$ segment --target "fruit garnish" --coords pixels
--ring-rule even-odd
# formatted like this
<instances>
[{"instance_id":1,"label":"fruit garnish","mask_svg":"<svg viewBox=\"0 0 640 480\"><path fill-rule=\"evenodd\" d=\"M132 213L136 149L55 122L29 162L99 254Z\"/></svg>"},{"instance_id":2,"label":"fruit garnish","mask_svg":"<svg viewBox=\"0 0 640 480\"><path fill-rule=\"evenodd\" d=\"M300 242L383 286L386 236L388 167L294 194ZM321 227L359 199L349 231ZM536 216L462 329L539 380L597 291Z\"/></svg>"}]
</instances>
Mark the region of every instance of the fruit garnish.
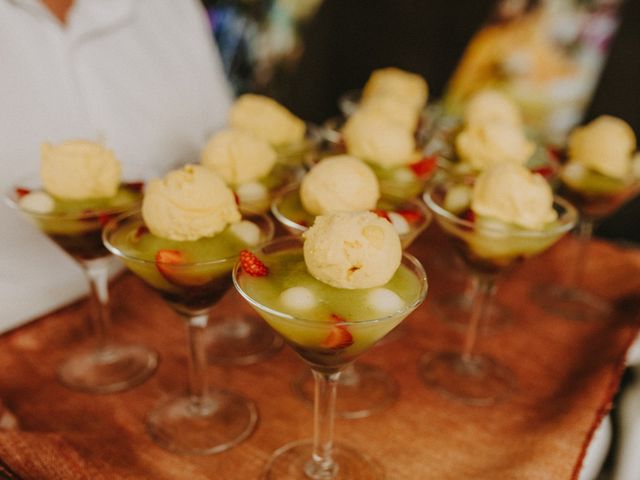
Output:
<instances>
[{"instance_id":1,"label":"fruit garnish","mask_svg":"<svg viewBox=\"0 0 640 480\"><path fill-rule=\"evenodd\" d=\"M103 227L110 221L111 217L112 216L103 212L99 212L98 215L98 219L101 226Z\"/></svg>"},{"instance_id":2,"label":"fruit garnish","mask_svg":"<svg viewBox=\"0 0 640 480\"><path fill-rule=\"evenodd\" d=\"M155 259L156 267L165 279L171 283L180 286L197 286L202 285L210 279L206 277L194 274L185 268L186 263L183 253L178 250L161 249L156 252Z\"/></svg>"},{"instance_id":3,"label":"fruit garnish","mask_svg":"<svg viewBox=\"0 0 640 480\"><path fill-rule=\"evenodd\" d=\"M30 191L32 190L22 187L16 187L15 190L15 192L18 198L19 199L32 192Z\"/></svg>"},{"instance_id":4,"label":"fruit garnish","mask_svg":"<svg viewBox=\"0 0 640 480\"><path fill-rule=\"evenodd\" d=\"M321 347L333 349L341 349L349 347L353 344L353 337L345 325L333 325L326 339L321 343ZM338 324L344 322L345 320L335 314L331 314L330 320Z\"/></svg>"},{"instance_id":5,"label":"fruit garnish","mask_svg":"<svg viewBox=\"0 0 640 480\"><path fill-rule=\"evenodd\" d=\"M135 181L137 182L125 182L121 185L125 188L132 191L137 192L139 193L143 191L144 187L144 182L140 181Z\"/></svg>"},{"instance_id":6,"label":"fruit garnish","mask_svg":"<svg viewBox=\"0 0 640 480\"><path fill-rule=\"evenodd\" d=\"M533 173L539 174L545 178L546 179L550 178L554 174L555 170L553 167L549 166L542 166L532 170Z\"/></svg>"},{"instance_id":7,"label":"fruit garnish","mask_svg":"<svg viewBox=\"0 0 640 480\"><path fill-rule=\"evenodd\" d=\"M417 223L421 221L423 217L421 212L420 212L416 210L404 209L399 209L401 210L396 210L396 214L397 213L403 217L410 223Z\"/></svg>"},{"instance_id":8,"label":"fruit garnish","mask_svg":"<svg viewBox=\"0 0 640 480\"><path fill-rule=\"evenodd\" d=\"M143 236L149 233L149 230L147 226L141 225L136 230L133 236L133 237L132 241L135 243L139 242Z\"/></svg>"},{"instance_id":9,"label":"fruit garnish","mask_svg":"<svg viewBox=\"0 0 640 480\"><path fill-rule=\"evenodd\" d=\"M426 176L433 172L437 167L437 155L430 155L432 156L425 157L419 161L411 164L409 166L411 169L417 176L422 177Z\"/></svg>"},{"instance_id":10,"label":"fruit garnish","mask_svg":"<svg viewBox=\"0 0 640 480\"><path fill-rule=\"evenodd\" d=\"M466 209L460 216L463 220L473 223L476 221L476 216L474 211L470 209Z\"/></svg>"},{"instance_id":11,"label":"fruit garnish","mask_svg":"<svg viewBox=\"0 0 640 480\"><path fill-rule=\"evenodd\" d=\"M378 216L386 220L391 222L387 211L382 209L375 209L371 212L374 213Z\"/></svg>"},{"instance_id":12,"label":"fruit garnish","mask_svg":"<svg viewBox=\"0 0 640 480\"><path fill-rule=\"evenodd\" d=\"M269 271L265 264L252 252L247 250L242 250L239 255L240 265L243 271L251 276L258 277L262 277L268 275Z\"/></svg>"}]
</instances>

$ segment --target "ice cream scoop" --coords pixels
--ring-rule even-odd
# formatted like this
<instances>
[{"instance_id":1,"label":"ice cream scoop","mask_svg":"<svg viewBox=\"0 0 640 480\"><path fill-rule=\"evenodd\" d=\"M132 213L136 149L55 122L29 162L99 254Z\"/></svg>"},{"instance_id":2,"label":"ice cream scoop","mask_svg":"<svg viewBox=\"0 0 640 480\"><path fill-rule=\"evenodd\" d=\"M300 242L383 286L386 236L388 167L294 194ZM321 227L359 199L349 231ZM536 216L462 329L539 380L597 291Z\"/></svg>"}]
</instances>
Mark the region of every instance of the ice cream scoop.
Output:
<instances>
[{"instance_id":1,"label":"ice cream scoop","mask_svg":"<svg viewBox=\"0 0 640 480\"><path fill-rule=\"evenodd\" d=\"M522 124L522 117L518 106L508 97L504 94L496 90L486 89L478 92L469 99L464 111L464 119L466 124L471 125L480 125L487 122L492 122L496 121L513 124L518 126Z\"/></svg>"},{"instance_id":2,"label":"ice cream scoop","mask_svg":"<svg viewBox=\"0 0 640 480\"><path fill-rule=\"evenodd\" d=\"M275 146L279 146L301 142L304 138L306 129L305 123L276 101L268 97L254 94L244 94L239 97L231 108L229 115L229 123L231 127L249 132Z\"/></svg>"},{"instance_id":3,"label":"ice cream scoop","mask_svg":"<svg viewBox=\"0 0 640 480\"><path fill-rule=\"evenodd\" d=\"M146 187L142 207L142 215L146 225L153 234L168 239L180 241L194 240L215 235L225 229L228 224L239 221L241 217L232 192L221 177L210 169L199 165L187 165L181 169L169 172L164 178L151 180Z\"/></svg>"},{"instance_id":4,"label":"ice cream scoop","mask_svg":"<svg viewBox=\"0 0 640 480\"><path fill-rule=\"evenodd\" d=\"M399 236L390 222L370 212L340 212L316 217L315 223L304 235L305 240L303 250L305 263L310 274L319 280L337 288L356 289L379 287L386 284L393 276L401 263L402 251Z\"/></svg>"},{"instance_id":5,"label":"ice cream scoop","mask_svg":"<svg viewBox=\"0 0 640 480\"><path fill-rule=\"evenodd\" d=\"M398 101L396 97L388 96L371 96L361 100L358 110L367 110L386 117L394 122L408 131L412 132L416 129L419 119L420 112L413 105L402 101Z\"/></svg>"},{"instance_id":6,"label":"ice cream scoop","mask_svg":"<svg viewBox=\"0 0 640 480\"><path fill-rule=\"evenodd\" d=\"M504 162L493 166L483 172L477 177L473 189L471 203L471 208L476 214L497 219L507 223L515 224L526 229L541 230L549 223L557 219L557 213L553 207L553 193L547 181L541 175L530 172L526 167L515 163Z\"/></svg>"},{"instance_id":7,"label":"ice cream scoop","mask_svg":"<svg viewBox=\"0 0 640 480\"><path fill-rule=\"evenodd\" d=\"M605 115L597 118L584 127L576 128L568 137L568 151L569 163L577 163L605 175L619 179L623 179L630 174L632 162L636 149L636 138L632 129L624 120L611 116Z\"/></svg>"},{"instance_id":8,"label":"ice cream scoop","mask_svg":"<svg viewBox=\"0 0 640 480\"><path fill-rule=\"evenodd\" d=\"M214 170L229 184L234 186L255 180L267 175L273 167L276 161L276 153L266 141L249 133L235 129L225 129L218 132L209 139L201 154L201 164Z\"/></svg>"},{"instance_id":9,"label":"ice cream scoop","mask_svg":"<svg viewBox=\"0 0 640 480\"><path fill-rule=\"evenodd\" d=\"M493 165L504 162L510 162L520 164L525 164L535 151L535 144L527 139L521 127L511 123L494 121L470 125L464 128L457 136L455 140L456 150L462 161L468 163L476 170L481 171Z\"/></svg>"},{"instance_id":10,"label":"ice cream scoop","mask_svg":"<svg viewBox=\"0 0 640 480\"><path fill-rule=\"evenodd\" d=\"M67 141L57 145L45 143L41 147L41 176L45 190L56 197L73 200L107 197L115 196L121 180L121 167L113 152L107 148L97 143L81 140Z\"/></svg>"},{"instance_id":11,"label":"ice cream scoop","mask_svg":"<svg viewBox=\"0 0 640 480\"><path fill-rule=\"evenodd\" d=\"M375 96L383 96L394 97L400 101L410 104L415 110L419 110L423 108L427 101L428 95L428 87L427 83L423 77L417 74L393 67L376 69L372 72L363 90L363 98Z\"/></svg>"},{"instance_id":12,"label":"ice cream scoop","mask_svg":"<svg viewBox=\"0 0 640 480\"><path fill-rule=\"evenodd\" d=\"M367 110L358 110L348 119L342 131L347 150L349 154L386 168L409 164L417 159L415 147L415 142L412 132L394 122L380 113Z\"/></svg>"},{"instance_id":13,"label":"ice cream scoop","mask_svg":"<svg viewBox=\"0 0 640 480\"><path fill-rule=\"evenodd\" d=\"M317 164L304 176L300 188L300 197L305 210L315 215L319 215L336 211L360 211L374 209L380 196L380 191L377 178L372 170L362 161L346 154L326 158Z\"/></svg>"}]
</instances>

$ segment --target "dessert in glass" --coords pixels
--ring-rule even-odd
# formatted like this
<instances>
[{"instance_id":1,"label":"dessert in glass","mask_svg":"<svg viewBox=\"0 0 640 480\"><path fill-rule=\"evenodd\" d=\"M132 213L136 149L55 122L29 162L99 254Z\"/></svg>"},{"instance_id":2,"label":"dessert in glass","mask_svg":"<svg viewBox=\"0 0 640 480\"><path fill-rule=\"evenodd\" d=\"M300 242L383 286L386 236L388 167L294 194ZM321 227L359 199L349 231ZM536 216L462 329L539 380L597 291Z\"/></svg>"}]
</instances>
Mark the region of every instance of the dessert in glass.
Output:
<instances>
[{"instance_id":1,"label":"dessert in glass","mask_svg":"<svg viewBox=\"0 0 640 480\"><path fill-rule=\"evenodd\" d=\"M452 123L445 116L438 120L449 130L438 127L430 138L430 144L426 147L428 151L435 151L440 155L443 177L475 177L483 171L498 163L509 162L525 166L532 171L540 174L553 185L557 170L557 163L552 155L530 138L531 134L526 129L519 108L509 97L495 90L482 90L471 97L466 105L462 116ZM471 276L463 293L455 293L435 298L432 304L437 315L452 325L465 329L473 304L473 292L477 287L475 277ZM512 316L506 307L497 301L493 301L482 326L483 331L494 331L508 323ZM448 271L457 270L449 267Z\"/></svg>"},{"instance_id":2,"label":"dessert in glass","mask_svg":"<svg viewBox=\"0 0 640 480\"><path fill-rule=\"evenodd\" d=\"M610 116L601 116L585 126L572 131L568 139L567 160L561 169L562 194L576 206L580 213L577 231L577 247L566 284L547 283L539 286L535 293L536 301L546 310L572 320L600 320L613 312L608 301L584 289L582 285L588 257L588 247L595 224L617 210L620 206L640 192L640 157L636 152L636 137L630 126L621 119Z\"/></svg>"},{"instance_id":3,"label":"dessert in glass","mask_svg":"<svg viewBox=\"0 0 640 480\"><path fill-rule=\"evenodd\" d=\"M300 236L313 225L317 216L338 211L371 211L390 222L398 234L403 248L407 247L430 223L432 216L423 203L415 199L403 200L380 198L378 182L375 175L365 162L349 155L339 155L326 158L312 167L304 177L300 186L289 189L272 204L272 214L293 235ZM398 386L393 378L381 368L359 362L355 362L346 367L339 380L340 393L336 405L336 414L345 418L362 418L387 407L398 397ZM294 391L309 403L313 400L314 380L309 370L305 369L293 382Z\"/></svg>"},{"instance_id":4,"label":"dessert in glass","mask_svg":"<svg viewBox=\"0 0 640 480\"><path fill-rule=\"evenodd\" d=\"M264 213L268 210L273 198L278 196L285 188L298 182L303 167L280 163L276 151L266 140L250 131L233 128L226 128L213 135L206 144L201 154L201 164L217 172L234 191L241 213ZM207 355L212 363L245 365L256 362L272 354L282 346L282 339L256 315L235 314L212 320L207 331Z\"/></svg>"},{"instance_id":5,"label":"dessert in glass","mask_svg":"<svg viewBox=\"0 0 640 480\"><path fill-rule=\"evenodd\" d=\"M234 270L234 284L240 293L271 327L278 331L285 340L312 369L316 384L315 395L313 440L295 441L277 450L269 461L263 478L273 480L288 478L334 479L380 479L384 476L380 467L358 452L333 441L333 426L336 389L342 371L361 354L368 350L394 328L423 301L427 290L426 275L420 263L407 253L403 255L397 234L387 221L370 212L341 212L319 216L303 238L285 237L264 245L253 253L248 251Z\"/></svg>"},{"instance_id":6,"label":"dessert in glass","mask_svg":"<svg viewBox=\"0 0 640 480\"><path fill-rule=\"evenodd\" d=\"M105 227L103 239L107 248L120 258L127 267L157 292L187 324L189 370L188 374L189 390L158 405L147 417L147 430L156 442L171 451L190 454L211 454L226 450L249 436L254 429L257 419L256 407L252 402L237 394L226 390L208 388L206 376L207 366L204 337L211 309L226 292L231 284L231 271L242 249L255 246L273 236L273 223L265 215L241 216L231 191L217 174L203 166L188 165L179 170L170 172L164 178L151 181L146 188L141 211L118 217Z\"/></svg>"},{"instance_id":7,"label":"dessert in glass","mask_svg":"<svg viewBox=\"0 0 640 480\"><path fill-rule=\"evenodd\" d=\"M420 360L419 371L426 384L449 397L473 405L490 405L505 399L516 386L512 371L488 355L475 351L479 328L490 306L494 285L499 274L508 268L549 248L574 226L577 220L577 211L566 201L553 195L548 183L540 176L515 163L502 163L489 168L475 179L453 179L434 186L424 195L424 200L432 211L438 224L449 237L476 279L472 308L462 351L427 353Z\"/></svg>"},{"instance_id":8,"label":"dessert in glass","mask_svg":"<svg viewBox=\"0 0 640 480\"><path fill-rule=\"evenodd\" d=\"M257 137L270 144L276 152L278 163L285 165L296 167L302 166L312 154L317 141L318 130L314 125L306 123L276 101L266 96L254 94L244 94L239 96L232 106L229 113L229 126L234 129L245 131Z\"/></svg>"},{"instance_id":9,"label":"dessert in glass","mask_svg":"<svg viewBox=\"0 0 640 480\"><path fill-rule=\"evenodd\" d=\"M101 235L104 224L112 217L139 207L143 184L139 181L127 183L121 181L121 166L112 151L96 143L80 140L63 142L57 145L43 144L41 148L41 165L40 178L32 178L20 183L7 196L8 202L75 260L86 276L89 286L90 319L96 342L81 352L71 355L58 369L58 377L65 386L91 393L108 393L121 391L140 384L154 372L157 365L157 353L143 345L121 344L111 339L111 325L108 282L110 269L113 265L113 257L102 244Z\"/></svg>"}]
</instances>

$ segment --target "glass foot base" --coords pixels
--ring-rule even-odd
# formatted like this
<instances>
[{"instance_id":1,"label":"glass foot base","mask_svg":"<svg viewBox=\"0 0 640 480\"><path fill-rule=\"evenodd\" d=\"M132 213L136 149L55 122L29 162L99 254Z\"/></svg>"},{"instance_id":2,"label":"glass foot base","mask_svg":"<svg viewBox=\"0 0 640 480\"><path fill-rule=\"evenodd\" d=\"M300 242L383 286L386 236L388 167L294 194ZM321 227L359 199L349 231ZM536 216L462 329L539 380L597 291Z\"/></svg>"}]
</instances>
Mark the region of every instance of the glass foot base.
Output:
<instances>
[{"instance_id":1,"label":"glass foot base","mask_svg":"<svg viewBox=\"0 0 640 480\"><path fill-rule=\"evenodd\" d=\"M435 354L426 354L421 358L418 366L420 375L428 387L432 388L447 397L466 404L480 406L487 406L499 403L507 398L515 390L515 380L511 370L497 363L489 357L482 355L476 355L465 361L459 352L446 352Z\"/></svg>"},{"instance_id":2,"label":"glass foot base","mask_svg":"<svg viewBox=\"0 0 640 480\"><path fill-rule=\"evenodd\" d=\"M375 366L359 363L355 363L350 367L344 370L339 378L335 412L338 417L350 419L367 417L390 406L399 396L399 388L394 378L385 371ZM314 396L314 380L311 370L305 370L292 381L292 387L296 395L304 400L309 406L313 406Z\"/></svg>"},{"instance_id":3,"label":"glass foot base","mask_svg":"<svg viewBox=\"0 0 640 480\"><path fill-rule=\"evenodd\" d=\"M154 373L158 363L158 356L154 351L139 345L114 345L102 350L95 350L78 354L66 360L58 370L58 375L61 382L70 388L90 393L110 393L122 391L141 384Z\"/></svg>"},{"instance_id":4,"label":"glass foot base","mask_svg":"<svg viewBox=\"0 0 640 480\"><path fill-rule=\"evenodd\" d=\"M384 471L381 466L366 456L350 448L340 444L334 444L332 454L335 465L333 476L330 472L315 472L311 461L312 455L312 440L303 440L290 443L275 451L269 460L261 480L384 480Z\"/></svg>"},{"instance_id":5,"label":"glass foot base","mask_svg":"<svg viewBox=\"0 0 640 480\"><path fill-rule=\"evenodd\" d=\"M258 362L272 355L282 347L284 341L263 320L256 316L246 315L239 315L223 318L218 318L211 320L205 334L205 341L208 359L210 363L228 365L246 365Z\"/></svg>"},{"instance_id":6,"label":"glass foot base","mask_svg":"<svg viewBox=\"0 0 640 480\"><path fill-rule=\"evenodd\" d=\"M431 304L434 314L440 318L441 320L462 331L466 330L472 310L472 300L468 297L462 294L449 294L441 297L437 297ZM496 301L492 301L489 306L484 318L480 324L480 332L483 334L491 334L503 328L509 324L514 317L509 308L501 304Z\"/></svg>"},{"instance_id":7,"label":"glass foot base","mask_svg":"<svg viewBox=\"0 0 640 480\"><path fill-rule=\"evenodd\" d=\"M247 399L231 392L217 391L197 403L188 397L171 398L153 410L147 418L147 430L154 441L164 448L177 453L202 455L220 453L243 441L252 433L256 425L258 416L255 404Z\"/></svg>"},{"instance_id":8,"label":"glass foot base","mask_svg":"<svg viewBox=\"0 0 640 480\"><path fill-rule=\"evenodd\" d=\"M612 314L612 306L605 300L582 289L555 284L537 284L532 291L531 295L536 303L547 312L568 319L578 321L594 321L603 320Z\"/></svg>"}]
</instances>

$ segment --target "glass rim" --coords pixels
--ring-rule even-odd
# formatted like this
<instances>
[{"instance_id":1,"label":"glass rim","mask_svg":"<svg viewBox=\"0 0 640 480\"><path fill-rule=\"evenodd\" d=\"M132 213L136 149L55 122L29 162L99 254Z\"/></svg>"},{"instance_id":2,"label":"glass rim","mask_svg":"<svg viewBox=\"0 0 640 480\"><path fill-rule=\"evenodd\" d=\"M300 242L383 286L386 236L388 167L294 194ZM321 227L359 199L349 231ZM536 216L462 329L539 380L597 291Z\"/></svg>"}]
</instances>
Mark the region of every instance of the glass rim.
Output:
<instances>
[{"instance_id":1,"label":"glass rim","mask_svg":"<svg viewBox=\"0 0 640 480\"><path fill-rule=\"evenodd\" d=\"M140 204L142 197L141 193L139 199L129 205L115 206L96 209L90 209L80 212L38 212L21 207L16 193L17 189L21 188L20 182L7 188L4 193L3 198L6 205L15 210L35 218L49 220L88 220L97 219L105 215L114 215L129 212L133 207L134 209ZM49 195L54 201L57 197L47 192L40 185L37 189ZM121 181L120 186L136 182L125 182ZM26 180L35 179L36 177L26 179ZM82 199L86 201L92 199Z\"/></svg>"},{"instance_id":2,"label":"glass rim","mask_svg":"<svg viewBox=\"0 0 640 480\"><path fill-rule=\"evenodd\" d=\"M337 326L347 326L381 324L403 315L407 315L416 309L425 299L428 289L428 280L424 268L417 258L409 253L403 252L401 264L408 262L419 275L420 283L420 291L416 299L399 310L383 316L371 319L358 321L341 321L330 324ZM319 326L324 326L329 325L327 321L311 319L307 319L276 310L259 302L249 295L244 290L239 284L237 277L241 267L238 261L232 271L232 278L234 286L240 295L251 305L274 316L292 323ZM274 239L259 246L257 248L262 249L280 244L284 244L289 242L298 244L298 247L292 247L289 249L302 248L303 239L292 236L286 236Z\"/></svg>"},{"instance_id":3,"label":"glass rim","mask_svg":"<svg viewBox=\"0 0 640 480\"><path fill-rule=\"evenodd\" d=\"M110 240L109 235L115 231L118 225L127 220L139 215L142 221L141 209L125 212L109 220L102 230L102 241L106 248L117 257L127 261L131 261L145 265L171 265L171 267L180 269L188 267L201 266L209 266L222 264L237 260L240 251L234 255L213 260L194 262L185 262L178 265L170 262L159 262L154 259L150 260L138 257L124 252L113 244ZM263 244L267 242L273 237L275 229L272 221L264 214L244 212L247 215L260 217L268 227L267 232L267 240L262 241L257 246L248 248L258 248ZM243 213L242 219L243 221L245 216Z\"/></svg>"},{"instance_id":4,"label":"glass rim","mask_svg":"<svg viewBox=\"0 0 640 480\"><path fill-rule=\"evenodd\" d=\"M281 194L274 199L271 205L271 212L278 222L287 228L295 230L301 234L307 231L309 227L298 223L284 215L280 210L279 206L287 195L292 194L297 191L299 196L300 184L289 186L281 192ZM421 222L417 224L416 228L404 234L399 234L399 237L402 239L416 232L414 230L421 231L427 228L431 223L433 219L433 213L426 207L425 203L416 198L410 198L398 201L398 206L408 205L412 205L421 213L423 218ZM378 203L385 200L392 202L396 199L381 194Z\"/></svg>"},{"instance_id":5,"label":"glass rim","mask_svg":"<svg viewBox=\"0 0 640 480\"><path fill-rule=\"evenodd\" d=\"M433 199L432 195L435 190L442 187L443 183L438 183L430 186L423 194L422 197L425 203L435 216L443 218L457 226L473 231L484 232L490 235L496 235L520 238L541 238L548 237L566 232L572 229L576 224L579 215L577 209L567 200L557 195L553 195L553 202L561 207L566 211L563 215L558 217L559 224L554 228L542 230L511 230L506 232L502 229L484 225L479 226L476 222L463 219L445 209ZM456 184L456 182L450 182L443 184L445 185Z\"/></svg>"}]
</instances>

